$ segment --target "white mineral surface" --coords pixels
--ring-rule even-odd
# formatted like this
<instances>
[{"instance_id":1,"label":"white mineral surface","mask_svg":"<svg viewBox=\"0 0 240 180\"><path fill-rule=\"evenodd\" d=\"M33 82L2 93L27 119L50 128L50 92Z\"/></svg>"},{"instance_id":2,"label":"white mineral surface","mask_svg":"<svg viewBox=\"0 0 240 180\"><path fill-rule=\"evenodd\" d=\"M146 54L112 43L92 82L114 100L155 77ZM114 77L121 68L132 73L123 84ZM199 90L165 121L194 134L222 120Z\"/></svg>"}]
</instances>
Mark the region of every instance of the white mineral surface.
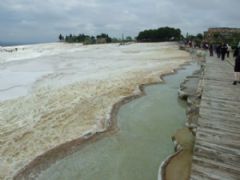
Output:
<instances>
[{"instance_id":1,"label":"white mineral surface","mask_svg":"<svg viewBox=\"0 0 240 180\"><path fill-rule=\"evenodd\" d=\"M160 81L159 75L170 72L175 68L187 61L191 59L188 53L178 50L178 45L174 43L139 43L121 46L117 44L83 46L80 44L48 43L50 44L43 44L9 47L1 47L0 52L0 179L11 179L12 176L36 157L53 148L67 141L71 141L80 137L85 133L91 131L95 132L100 131L106 128L106 123L110 118L110 113L113 105L124 97L137 93L139 93L137 85Z\"/></svg>"}]
</instances>

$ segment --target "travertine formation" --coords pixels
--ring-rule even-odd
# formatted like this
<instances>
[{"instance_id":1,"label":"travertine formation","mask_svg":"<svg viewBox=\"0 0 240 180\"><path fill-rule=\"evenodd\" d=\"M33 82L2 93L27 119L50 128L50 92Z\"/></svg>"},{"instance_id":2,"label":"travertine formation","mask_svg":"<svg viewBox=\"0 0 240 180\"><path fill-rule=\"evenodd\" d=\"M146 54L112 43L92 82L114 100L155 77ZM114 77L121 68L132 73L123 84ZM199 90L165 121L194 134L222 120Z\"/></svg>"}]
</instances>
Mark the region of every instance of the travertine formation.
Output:
<instances>
[{"instance_id":1,"label":"travertine formation","mask_svg":"<svg viewBox=\"0 0 240 180\"><path fill-rule=\"evenodd\" d=\"M165 43L133 44L124 46L120 46L116 44L84 46L75 44L53 43L55 44L48 44L2 48L0 52L0 129L0 179L9 179L21 169L38 156L51 149L61 144L78 138L89 132L96 132L106 130L113 104L117 102L122 98L130 95L139 93L138 85L160 81L159 75L170 72L190 59L189 54L183 51L178 50L178 45L173 43Z\"/></svg>"},{"instance_id":2,"label":"travertine formation","mask_svg":"<svg viewBox=\"0 0 240 180\"><path fill-rule=\"evenodd\" d=\"M201 93L202 86L201 85L203 73L203 65L199 70L194 72L193 75L187 77L181 84L178 93L179 98L183 99L187 101L187 109L186 113L187 117L186 128L179 129L172 137L172 139L175 145L175 153L171 156L169 156L167 160L163 163L160 170L158 179L168 180L189 179L191 170L191 166L193 150L194 140L194 131L197 125L197 121L199 114L199 108ZM202 64L202 60L197 63Z\"/></svg>"}]
</instances>

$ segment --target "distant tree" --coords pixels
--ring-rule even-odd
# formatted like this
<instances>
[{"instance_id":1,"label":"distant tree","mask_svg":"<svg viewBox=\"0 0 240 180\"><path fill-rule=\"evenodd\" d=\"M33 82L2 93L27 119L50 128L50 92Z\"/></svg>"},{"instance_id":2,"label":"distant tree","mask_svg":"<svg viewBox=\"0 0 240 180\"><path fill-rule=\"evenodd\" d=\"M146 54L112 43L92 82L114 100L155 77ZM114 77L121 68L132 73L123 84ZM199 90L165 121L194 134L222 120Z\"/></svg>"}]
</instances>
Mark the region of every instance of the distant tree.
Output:
<instances>
[{"instance_id":1,"label":"distant tree","mask_svg":"<svg viewBox=\"0 0 240 180\"><path fill-rule=\"evenodd\" d=\"M137 37L138 42L139 41L148 42L153 42L170 41L175 41L180 40L182 36L181 35L181 31L182 30L169 27L160 27L162 28L155 29L145 30L139 33Z\"/></svg>"},{"instance_id":2,"label":"distant tree","mask_svg":"<svg viewBox=\"0 0 240 180\"><path fill-rule=\"evenodd\" d=\"M95 44L96 42L96 40L94 36L89 37L91 36L85 36L85 38L83 42L83 44L86 44L84 45L89 44Z\"/></svg>"},{"instance_id":3,"label":"distant tree","mask_svg":"<svg viewBox=\"0 0 240 180\"><path fill-rule=\"evenodd\" d=\"M108 35L108 34L103 33L101 34L96 36L98 40L99 39L105 39L107 43L113 42L112 41L112 40Z\"/></svg>"},{"instance_id":4,"label":"distant tree","mask_svg":"<svg viewBox=\"0 0 240 180\"><path fill-rule=\"evenodd\" d=\"M63 41L64 39L64 35L63 37L61 33L59 36L59 41Z\"/></svg>"},{"instance_id":5,"label":"distant tree","mask_svg":"<svg viewBox=\"0 0 240 180\"><path fill-rule=\"evenodd\" d=\"M195 36L200 40L203 40L203 34L199 33Z\"/></svg>"},{"instance_id":6,"label":"distant tree","mask_svg":"<svg viewBox=\"0 0 240 180\"><path fill-rule=\"evenodd\" d=\"M121 39L115 38L116 37L112 38L112 43L116 43L121 42Z\"/></svg>"},{"instance_id":7,"label":"distant tree","mask_svg":"<svg viewBox=\"0 0 240 180\"><path fill-rule=\"evenodd\" d=\"M130 42L133 41L132 37L131 36L127 36L126 39L126 41Z\"/></svg>"},{"instance_id":8,"label":"distant tree","mask_svg":"<svg viewBox=\"0 0 240 180\"><path fill-rule=\"evenodd\" d=\"M84 34L79 34L76 38L76 42L84 42L86 38L89 38L89 36Z\"/></svg>"},{"instance_id":9,"label":"distant tree","mask_svg":"<svg viewBox=\"0 0 240 180\"><path fill-rule=\"evenodd\" d=\"M91 36L83 34L76 35L72 34L66 35L65 38L63 36L63 40L65 40L65 42L72 43L77 43L90 44L94 44L98 42L101 43L108 43L112 42L112 38L107 35L109 34L105 34L103 33L99 35L95 37L96 36ZM59 37L60 39L60 34Z\"/></svg>"},{"instance_id":10,"label":"distant tree","mask_svg":"<svg viewBox=\"0 0 240 180\"><path fill-rule=\"evenodd\" d=\"M72 43L83 42L85 40L86 36L83 34L79 34L78 36L70 34L71 35L66 36L65 38L65 42Z\"/></svg>"},{"instance_id":11,"label":"distant tree","mask_svg":"<svg viewBox=\"0 0 240 180\"><path fill-rule=\"evenodd\" d=\"M203 34L199 33L197 35L193 35L189 34L188 35L185 40L186 40L186 42L192 41L193 42L195 46L200 47L201 47L202 44L204 39Z\"/></svg>"}]
</instances>

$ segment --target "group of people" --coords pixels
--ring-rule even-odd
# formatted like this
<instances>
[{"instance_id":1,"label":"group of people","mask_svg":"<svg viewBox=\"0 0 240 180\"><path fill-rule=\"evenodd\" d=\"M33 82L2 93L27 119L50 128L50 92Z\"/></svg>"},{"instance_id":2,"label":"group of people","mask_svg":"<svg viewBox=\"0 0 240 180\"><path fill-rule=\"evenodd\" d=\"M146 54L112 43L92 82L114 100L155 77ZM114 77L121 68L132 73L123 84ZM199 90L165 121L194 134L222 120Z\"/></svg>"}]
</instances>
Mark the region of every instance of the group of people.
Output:
<instances>
[{"instance_id":1,"label":"group of people","mask_svg":"<svg viewBox=\"0 0 240 180\"><path fill-rule=\"evenodd\" d=\"M230 46L226 43L216 44L218 45L209 44L206 42L204 43L203 43L201 47L206 50L210 50L209 51L210 56L214 56L214 51L219 59L220 57L222 61L224 61L226 56L229 58L230 56L231 46ZM235 56L234 73L234 78L233 85L237 85L239 83L240 85L240 40L236 49L235 47L235 49L233 55L234 58ZM184 44L186 45L192 48L193 47L194 49L194 42L190 41L188 41Z\"/></svg>"},{"instance_id":2,"label":"group of people","mask_svg":"<svg viewBox=\"0 0 240 180\"><path fill-rule=\"evenodd\" d=\"M213 56L213 52L215 51L217 55L217 57L224 61L227 54L227 57L229 57L231 48L228 44L224 43L221 44L215 45L210 44L209 46L209 50L210 56Z\"/></svg>"},{"instance_id":3,"label":"group of people","mask_svg":"<svg viewBox=\"0 0 240 180\"><path fill-rule=\"evenodd\" d=\"M210 43L209 48L208 46L210 56L213 56L213 52L215 51L219 59L220 57L223 62L225 60L225 56L229 57L231 48L228 44L223 43L221 44L217 44L219 45L215 46L211 44ZM237 85L238 82L240 85L240 41L239 43L233 54L233 57L235 57L234 72L234 78L233 85Z\"/></svg>"},{"instance_id":4,"label":"group of people","mask_svg":"<svg viewBox=\"0 0 240 180\"><path fill-rule=\"evenodd\" d=\"M225 60L225 56L229 57L230 52L231 48L228 44L223 43L216 46L215 46L211 44L208 47L210 56L213 56L213 52L215 51L219 59L220 57L223 62ZM237 85L238 82L240 85L240 43L239 41L237 48L234 50L233 57L235 57L234 72L234 78L233 85Z\"/></svg>"}]
</instances>

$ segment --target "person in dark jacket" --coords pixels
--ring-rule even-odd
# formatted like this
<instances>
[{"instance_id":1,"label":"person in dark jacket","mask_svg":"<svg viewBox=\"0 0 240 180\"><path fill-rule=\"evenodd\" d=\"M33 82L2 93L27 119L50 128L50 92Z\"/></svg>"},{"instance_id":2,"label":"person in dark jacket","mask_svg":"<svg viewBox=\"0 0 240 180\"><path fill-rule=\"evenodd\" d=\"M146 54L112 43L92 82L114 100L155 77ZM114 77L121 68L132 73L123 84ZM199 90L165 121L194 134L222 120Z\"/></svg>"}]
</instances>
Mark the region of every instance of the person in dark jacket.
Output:
<instances>
[{"instance_id":1,"label":"person in dark jacket","mask_svg":"<svg viewBox=\"0 0 240 180\"><path fill-rule=\"evenodd\" d=\"M227 53L227 45L226 44L222 44L221 49L221 60L224 61L226 53Z\"/></svg>"},{"instance_id":2,"label":"person in dark jacket","mask_svg":"<svg viewBox=\"0 0 240 180\"><path fill-rule=\"evenodd\" d=\"M216 53L218 58L220 58L221 54L221 45L219 43L216 48Z\"/></svg>"},{"instance_id":3,"label":"person in dark jacket","mask_svg":"<svg viewBox=\"0 0 240 180\"><path fill-rule=\"evenodd\" d=\"M213 56L213 46L214 45L210 44L209 49L210 56Z\"/></svg>"},{"instance_id":4,"label":"person in dark jacket","mask_svg":"<svg viewBox=\"0 0 240 180\"><path fill-rule=\"evenodd\" d=\"M238 46L234 52L233 56L235 57L234 73L234 76L235 78L233 82L233 85L237 85L235 84L240 83L240 45L238 45Z\"/></svg>"}]
</instances>

